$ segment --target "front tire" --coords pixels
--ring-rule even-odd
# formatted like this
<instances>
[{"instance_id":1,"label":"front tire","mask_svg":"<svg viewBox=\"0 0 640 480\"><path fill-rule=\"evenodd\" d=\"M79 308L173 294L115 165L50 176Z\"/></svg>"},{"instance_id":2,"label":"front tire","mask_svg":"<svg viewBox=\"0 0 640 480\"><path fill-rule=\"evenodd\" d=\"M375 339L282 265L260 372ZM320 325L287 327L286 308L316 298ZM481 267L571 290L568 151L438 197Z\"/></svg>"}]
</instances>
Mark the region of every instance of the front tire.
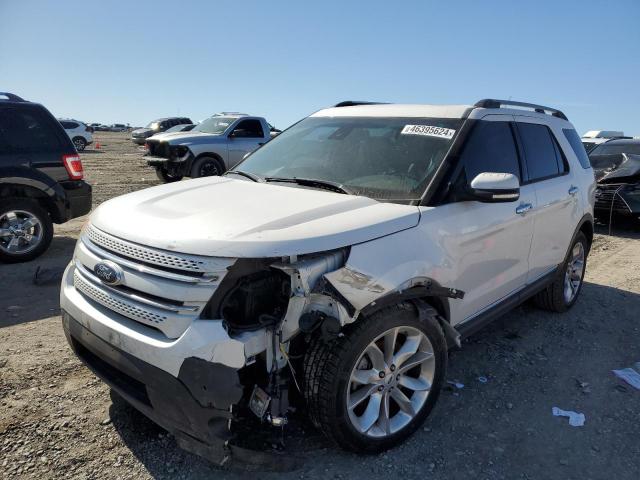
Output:
<instances>
[{"instance_id":1,"label":"front tire","mask_svg":"<svg viewBox=\"0 0 640 480\"><path fill-rule=\"evenodd\" d=\"M180 175L173 175L171 174L166 170L162 168L156 168L156 174L159 180L160 180L165 183L170 183L182 180L184 176Z\"/></svg>"},{"instance_id":2,"label":"front tire","mask_svg":"<svg viewBox=\"0 0 640 480\"><path fill-rule=\"evenodd\" d=\"M6 199L2 198L0 202L0 262L15 263L29 261L41 255L50 245L53 235L53 224L48 212L33 200L18 198Z\"/></svg>"},{"instance_id":3,"label":"front tire","mask_svg":"<svg viewBox=\"0 0 640 480\"><path fill-rule=\"evenodd\" d=\"M305 395L311 420L328 437L343 448L355 452L376 453L397 445L409 436L422 424L433 408L445 379L447 360L446 342L437 318L437 312L429 307L421 318L415 307L409 303L403 303L382 310L348 328L344 335L329 343L318 339L306 355L304 365Z\"/></svg>"},{"instance_id":4,"label":"front tire","mask_svg":"<svg viewBox=\"0 0 640 480\"><path fill-rule=\"evenodd\" d=\"M218 176L223 174L225 170L223 164L219 159L212 157L204 156L197 159L194 163L192 167L190 177L195 178L210 176Z\"/></svg>"},{"instance_id":5,"label":"front tire","mask_svg":"<svg viewBox=\"0 0 640 480\"><path fill-rule=\"evenodd\" d=\"M575 304L582 288L584 276L586 271L586 263L590 245L585 235L580 231L576 236L568 252L564 262L558 271L552 283L544 290L537 294L534 298L534 303L540 308L550 311L560 313L565 312Z\"/></svg>"},{"instance_id":6,"label":"front tire","mask_svg":"<svg viewBox=\"0 0 640 480\"><path fill-rule=\"evenodd\" d=\"M87 144L86 140L82 137L74 137L73 139L73 143L77 151L80 152L85 150Z\"/></svg>"}]
</instances>

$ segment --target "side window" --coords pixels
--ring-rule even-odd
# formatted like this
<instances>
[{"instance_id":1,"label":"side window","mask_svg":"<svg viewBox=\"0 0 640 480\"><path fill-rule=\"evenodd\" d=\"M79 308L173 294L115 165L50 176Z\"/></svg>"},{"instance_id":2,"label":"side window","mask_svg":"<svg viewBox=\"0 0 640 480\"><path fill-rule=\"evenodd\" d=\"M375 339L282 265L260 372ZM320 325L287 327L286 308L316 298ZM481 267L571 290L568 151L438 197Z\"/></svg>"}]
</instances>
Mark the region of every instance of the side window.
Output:
<instances>
[{"instance_id":1,"label":"side window","mask_svg":"<svg viewBox=\"0 0 640 480\"><path fill-rule=\"evenodd\" d=\"M74 122L67 122L69 126L64 128L73 129L74 129L78 128L78 124Z\"/></svg>"},{"instance_id":2,"label":"side window","mask_svg":"<svg viewBox=\"0 0 640 480\"><path fill-rule=\"evenodd\" d=\"M20 152L25 153L58 151L61 147L61 143L56 134L52 121L41 111L35 108L6 108L0 110L0 138L4 138L5 143L2 149L7 152Z\"/></svg>"},{"instance_id":3,"label":"side window","mask_svg":"<svg viewBox=\"0 0 640 480\"><path fill-rule=\"evenodd\" d=\"M461 154L461 160L466 176L467 181L471 182L477 175L484 172L503 173L511 173L521 180L521 174L517 151L511 127L508 122L498 122L480 121L474 128Z\"/></svg>"},{"instance_id":4,"label":"side window","mask_svg":"<svg viewBox=\"0 0 640 480\"><path fill-rule=\"evenodd\" d=\"M262 126L260 121L256 120L243 120L235 127L232 133L235 137L248 138L263 138L264 136Z\"/></svg>"},{"instance_id":5,"label":"side window","mask_svg":"<svg viewBox=\"0 0 640 480\"><path fill-rule=\"evenodd\" d=\"M576 131L573 129L563 129L563 133L571 146L581 165L585 169L591 168L591 166L585 147Z\"/></svg>"},{"instance_id":6,"label":"side window","mask_svg":"<svg viewBox=\"0 0 640 480\"><path fill-rule=\"evenodd\" d=\"M559 167L557 147L548 128L544 125L518 122L517 124L524 151L526 166L527 166L528 180L532 182L559 175L560 171Z\"/></svg>"}]
</instances>

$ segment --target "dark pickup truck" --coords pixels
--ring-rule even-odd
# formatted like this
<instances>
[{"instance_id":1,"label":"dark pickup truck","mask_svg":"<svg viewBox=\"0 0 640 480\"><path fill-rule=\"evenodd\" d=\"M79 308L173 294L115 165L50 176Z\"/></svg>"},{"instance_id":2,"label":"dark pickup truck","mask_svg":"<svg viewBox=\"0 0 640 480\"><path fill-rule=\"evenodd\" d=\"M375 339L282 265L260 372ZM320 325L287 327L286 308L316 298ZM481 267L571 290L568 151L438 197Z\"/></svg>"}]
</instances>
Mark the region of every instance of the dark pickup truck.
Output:
<instances>
[{"instance_id":1,"label":"dark pickup truck","mask_svg":"<svg viewBox=\"0 0 640 480\"><path fill-rule=\"evenodd\" d=\"M72 142L60 124L44 106L24 100L13 94L0 92L0 262L12 263L32 260L47 250L53 236L53 223L62 223L87 213L91 210L92 194L91 186L83 180L83 167L79 156Z\"/></svg>"}]
</instances>

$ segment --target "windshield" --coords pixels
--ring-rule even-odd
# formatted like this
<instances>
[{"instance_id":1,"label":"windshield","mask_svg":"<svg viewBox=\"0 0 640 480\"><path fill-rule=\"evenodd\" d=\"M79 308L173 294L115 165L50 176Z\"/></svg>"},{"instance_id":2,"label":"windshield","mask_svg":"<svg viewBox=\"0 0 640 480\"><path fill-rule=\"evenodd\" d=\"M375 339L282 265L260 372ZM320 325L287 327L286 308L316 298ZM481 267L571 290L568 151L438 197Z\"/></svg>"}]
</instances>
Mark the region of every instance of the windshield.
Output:
<instances>
[{"instance_id":1,"label":"windshield","mask_svg":"<svg viewBox=\"0 0 640 480\"><path fill-rule=\"evenodd\" d=\"M193 131L197 131L205 133L214 134L222 134L228 127L232 123L237 119L233 117L213 116L203 121L195 127L194 126Z\"/></svg>"},{"instance_id":2,"label":"windshield","mask_svg":"<svg viewBox=\"0 0 640 480\"><path fill-rule=\"evenodd\" d=\"M152 121L154 122L151 122L145 127L148 128L155 130L159 127L159 122L157 121Z\"/></svg>"},{"instance_id":3,"label":"windshield","mask_svg":"<svg viewBox=\"0 0 640 480\"><path fill-rule=\"evenodd\" d=\"M313 179L332 182L343 185L356 194L382 200L408 201L420 199L426 186L445 156L461 123L462 119L418 118L339 117L308 117L279 135L249 156L236 169L266 177Z\"/></svg>"}]
</instances>

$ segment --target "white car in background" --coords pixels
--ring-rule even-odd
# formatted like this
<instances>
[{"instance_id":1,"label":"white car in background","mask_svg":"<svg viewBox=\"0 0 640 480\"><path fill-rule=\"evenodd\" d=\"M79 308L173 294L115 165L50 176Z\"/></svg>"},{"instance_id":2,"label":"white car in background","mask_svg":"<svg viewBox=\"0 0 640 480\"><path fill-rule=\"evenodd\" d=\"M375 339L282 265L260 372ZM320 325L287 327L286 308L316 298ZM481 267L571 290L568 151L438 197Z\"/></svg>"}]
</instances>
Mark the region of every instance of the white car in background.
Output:
<instances>
[{"instance_id":1,"label":"white car in background","mask_svg":"<svg viewBox=\"0 0 640 480\"><path fill-rule=\"evenodd\" d=\"M75 147L78 152L82 151L93 142L91 128L82 122L71 119L58 119L67 134L71 139Z\"/></svg>"}]
</instances>

